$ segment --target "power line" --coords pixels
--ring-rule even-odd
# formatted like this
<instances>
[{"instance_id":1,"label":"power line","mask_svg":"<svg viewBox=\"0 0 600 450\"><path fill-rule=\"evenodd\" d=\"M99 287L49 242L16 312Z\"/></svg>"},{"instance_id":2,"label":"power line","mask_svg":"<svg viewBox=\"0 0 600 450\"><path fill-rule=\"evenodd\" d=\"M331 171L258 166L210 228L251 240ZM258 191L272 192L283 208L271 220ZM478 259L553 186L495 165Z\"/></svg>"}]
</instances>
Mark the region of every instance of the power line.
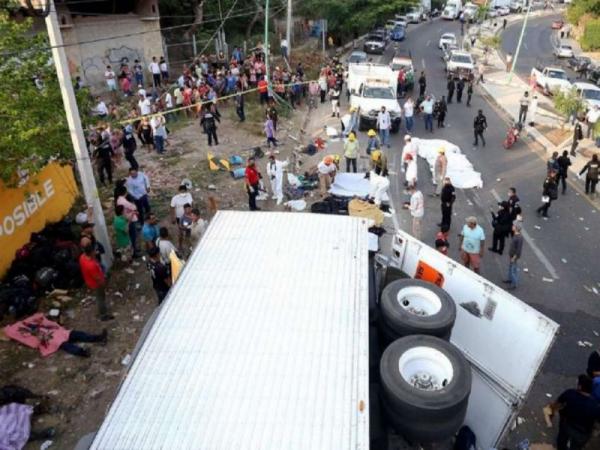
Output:
<instances>
[{"instance_id":1,"label":"power line","mask_svg":"<svg viewBox=\"0 0 600 450\"><path fill-rule=\"evenodd\" d=\"M129 37L172 30L191 27L195 22L190 23L159 28L155 30L149 30L117 35L72 43L67 44L63 44L59 46L48 46L41 49L49 51L55 48L63 48L75 46L82 46L104 41ZM255 11L246 13L229 15L226 19L248 16L255 14ZM4 57L17 56L21 55L25 52L10 52L3 54ZM203 21L201 25L208 23L222 22L219 18L213 20ZM282 7L271 16L272 17L284 9ZM208 40L213 40L215 32ZM221 24L217 29L220 30L222 26ZM237 4L237 0L234 4Z\"/></svg>"}]
</instances>

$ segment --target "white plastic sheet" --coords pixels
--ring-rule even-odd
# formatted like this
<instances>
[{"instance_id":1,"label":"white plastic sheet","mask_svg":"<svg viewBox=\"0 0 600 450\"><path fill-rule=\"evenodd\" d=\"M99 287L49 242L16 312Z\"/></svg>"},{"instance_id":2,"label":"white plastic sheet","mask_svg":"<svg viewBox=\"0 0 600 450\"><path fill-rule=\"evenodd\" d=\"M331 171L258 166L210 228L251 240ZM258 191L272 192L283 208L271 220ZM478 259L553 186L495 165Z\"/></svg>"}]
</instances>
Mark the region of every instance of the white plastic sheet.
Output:
<instances>
[{"instance_id":1,"label":"white plastic sheet","mask_svg":"<svg viewBox=\"0 0 600 450\"><path fill-rule=\"evenodd\" d=\"M356 196L361 197L367 197L372 191L373 187L369 179L365 179L365 173L349 173L344 172L340 173L337 173L334 181L329 190L331 194L344 197L352 197ZM384 193L382 197L383 202L389 200L387 193Z\"/></svg>"},{"instance_id":2,"label":"white plastic sheet","mask_svg":"<svg viewBox=\"0 0 600 450\"><path fill-rule=\"evenodd\" d=\"M483 184L481 174L475 170L473 166L466 156L461 151L459 147L445 140L431 139L418 139L418 155L428 161L433 178L435 160L438 155L438 151L442 146L445 150L445 154L448 160L447 175L451 180L454 187L463 189L474 188L482 188Z\"/></svg>"}]
</instances>

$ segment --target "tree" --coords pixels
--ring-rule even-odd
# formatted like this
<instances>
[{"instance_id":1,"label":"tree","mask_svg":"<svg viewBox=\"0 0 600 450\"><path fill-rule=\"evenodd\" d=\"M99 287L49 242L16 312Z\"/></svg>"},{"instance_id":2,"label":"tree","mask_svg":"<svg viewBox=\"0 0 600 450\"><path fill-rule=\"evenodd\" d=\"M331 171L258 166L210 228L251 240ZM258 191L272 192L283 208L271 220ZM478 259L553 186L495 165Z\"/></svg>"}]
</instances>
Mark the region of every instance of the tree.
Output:
<instances>
[{"instance_id":1,"label":"tree","mask_svg":"<svg viewBox=\"0 0 600 450\"><path fill-rule=\"evenodd\" d=\"M577 89L573 87L569 90L558 90L553 92L554 100L554 105L557 111L559 111L565 118L565 123L571 118L581 113L585 110L585 106L581 98L577 92Z\"/></svg>"},{"instance_id":2,"label":"tree","mask_svg":"<svg viewBox=\"0 0 600 450\"><path fill-rule=\"evenodd\" d=\"M19 169L33 172L45 166L48 161L53 159L66 161L74 157L61 95L55 70L45 33L31 34L32 20L26 19L17 21L6 8L8 2L0 2L0 54L4 55L0 62L0 116L4 125L3 130L0 134L0 178L10 185ZM83 116L90 111L88 105L82 105L81 112Z\"/></svg>"}]
</instances>

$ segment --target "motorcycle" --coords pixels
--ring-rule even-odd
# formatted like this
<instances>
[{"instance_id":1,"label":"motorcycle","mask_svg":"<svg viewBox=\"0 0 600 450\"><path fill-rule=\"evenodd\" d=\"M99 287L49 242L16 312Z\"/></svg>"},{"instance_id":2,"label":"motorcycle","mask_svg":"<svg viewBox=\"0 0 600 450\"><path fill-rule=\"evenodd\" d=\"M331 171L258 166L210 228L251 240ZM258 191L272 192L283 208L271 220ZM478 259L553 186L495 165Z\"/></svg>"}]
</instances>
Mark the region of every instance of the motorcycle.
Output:
<instances>
[{"instance_id":1,"label":"motorcycle","mask_svg":"<svg viewBox=\"0 0 600 450\"><path fill-rule=\"evenodd\" d=\"M503 145L505 149L510 149L517 141L519 137L520 133L522 129L522 123L513 123L507 132L505 140L503 141Z\"/></svg>"}]
</instances>

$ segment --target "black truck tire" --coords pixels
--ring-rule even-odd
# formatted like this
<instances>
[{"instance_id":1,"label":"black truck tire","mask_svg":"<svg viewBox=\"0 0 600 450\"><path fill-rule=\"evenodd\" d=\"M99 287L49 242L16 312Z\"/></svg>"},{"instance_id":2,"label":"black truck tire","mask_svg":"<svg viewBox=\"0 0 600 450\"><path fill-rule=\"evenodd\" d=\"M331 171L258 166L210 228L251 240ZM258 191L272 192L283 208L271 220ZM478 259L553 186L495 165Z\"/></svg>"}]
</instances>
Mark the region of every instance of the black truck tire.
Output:
<instances>
[{"instance_id":1,"label":"black truck tire","mask_svg":"<svg viewBox=\"0 0 600 450\"><path fill-rule=\"evenodd\" d=\"M452 344L436 337L421 335L400 338L387 347L382 356L380 363L380 376L383 396L387 405L399 421L410 425L412 439L427 439L427 436L419 436L423 430L428 432L432 429L428 424L434 423L458 425L452 432L457 431L464 419L471 389L471 367L460 351ZM449 425L447 429L454 427Z\"/></svg>"},{"instance_id":2,"label":"black truck tire","mask_svg":"<svg viewBox=\"0 0 600 450\"><path fill-rule=\"evenodd\" d=\"M380 316L392 331L396 333L396 338L415 334L423 334L448 339L456 318L456 306L450 295L441 288L431 283L421 280L411 279L395 280L386 286L382 293L380 303Z\"/></svg>"}]
</instances>

